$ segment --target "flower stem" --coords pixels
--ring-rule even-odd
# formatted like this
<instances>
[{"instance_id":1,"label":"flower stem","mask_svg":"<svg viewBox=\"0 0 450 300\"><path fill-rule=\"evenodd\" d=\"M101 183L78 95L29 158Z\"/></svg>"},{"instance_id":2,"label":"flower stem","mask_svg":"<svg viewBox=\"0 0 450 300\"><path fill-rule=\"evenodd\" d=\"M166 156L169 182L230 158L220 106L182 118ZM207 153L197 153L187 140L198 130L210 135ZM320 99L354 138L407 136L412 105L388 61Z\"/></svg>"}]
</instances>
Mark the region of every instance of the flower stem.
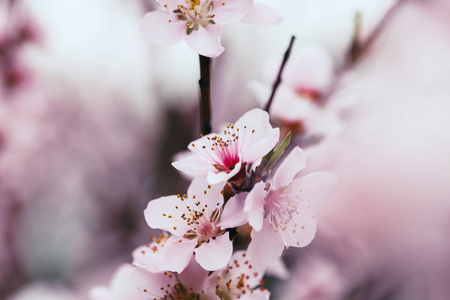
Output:
<instances>
[{"instance_id":1,"label":"flower stem","mask_svg":"<svg viewBox=\"0 0 450 300\"><path fill-rule=\"evenodd\" d=\"M199 55L200 69L200 78L199 82L200 90L200 130L201 134L205 135L211 133L211 95L210 91L211 75L211 58Z\"/></svg>"},{"instance_id":2,"label":"flower stem","mask_svg":"<svg viewBox=\"0 0 450 300\"><path fill-rule=\"evenodd\" d=\"M284 55L284 57L278 73L277 78L273 85L272 92L268 102L265 108L265 111L269 112L269 110L277 90L281 82L281 78L283 70L288 60L295 40L295 36L292 36L291 39L289 46Z\"/></svg>"}]
</instances>

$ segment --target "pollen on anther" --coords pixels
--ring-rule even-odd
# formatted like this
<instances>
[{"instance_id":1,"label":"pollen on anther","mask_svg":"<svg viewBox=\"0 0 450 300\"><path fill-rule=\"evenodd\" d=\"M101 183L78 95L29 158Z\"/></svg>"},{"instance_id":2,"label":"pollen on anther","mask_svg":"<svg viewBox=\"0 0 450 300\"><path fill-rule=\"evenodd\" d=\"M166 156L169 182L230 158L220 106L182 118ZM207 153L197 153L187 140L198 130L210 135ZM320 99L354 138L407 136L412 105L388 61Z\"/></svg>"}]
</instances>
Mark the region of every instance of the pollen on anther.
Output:
<instances>
[{"instance_id":1,"label":"pollen on anther","mask_svg":"<svg viewBox=\"0 0 450 300\"><path fill-rule=\"evenodd\" d=\"M178 227L174 226L173 229L176 230L177 228Z\"/></svg>"}]
</instances>

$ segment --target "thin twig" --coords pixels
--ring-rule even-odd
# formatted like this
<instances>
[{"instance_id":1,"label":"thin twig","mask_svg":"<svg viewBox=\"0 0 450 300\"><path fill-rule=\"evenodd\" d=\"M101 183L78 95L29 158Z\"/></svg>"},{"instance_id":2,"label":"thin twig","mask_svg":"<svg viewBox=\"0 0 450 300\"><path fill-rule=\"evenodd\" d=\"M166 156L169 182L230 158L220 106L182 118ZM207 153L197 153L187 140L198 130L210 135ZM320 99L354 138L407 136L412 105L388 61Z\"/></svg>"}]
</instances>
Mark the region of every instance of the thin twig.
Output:
<instances>
[{"instance_id":1,"label":"thin twig","mask_svg":"<svg viewBox=\"0 0 450 300\"><path fill-rule=\"evenodd\" d=\"M200 69L200 78L199 82L200 90L200 130L201 134L205 135L211 133L211 96L210 92L211 74L211 58L199 55Z\"/></svg>"},{"instance_id":2,"label":"thin twig","mask_svg":"<svg viewBox=\"0 0 450 300\"><path fill-rule=\"evenodd\" d=\"M281 83L281 79L283 70L288 60L295 40L295 36L292 36L289 46L284 55L284 57L278 73L276 81L274 82L271 95L265 108L265 111L269 112L270 107L273 101L275 95L278 88Z\"/></svg>"},{"instance_id":3,"label":"thin twig","mask_svg":"<svg viewBox=\"0 0 450 300\"><path fill-rule=\"evenodd\" d=\"M350 46L347 52L347 56L345 60L356 61L361 53L361 49L360 36L362 20L361 12L357 11L355 14L354 23L354 27L352 39Z\"/></svg>"},{"instance_id":4,"label":"thin twig","mask_svg":"<svg viewBox=\"0 0 450 300\"><path fill-rule=\"evenodd\" d=\"M321 104L325 104L326 100L335 92L341 81L345 73L359 63L365 55L367 55L369 49L380 35L388 23L403 4L409 0L398 0L386 13L382 19L364 41L360 40L359 32L361 24L361 16L357 14L355 20L355 30L352 42L347 52L346 59L336 71L333 79L326 90L323 94L320 100Z\"/></svg>"}]
</instances>

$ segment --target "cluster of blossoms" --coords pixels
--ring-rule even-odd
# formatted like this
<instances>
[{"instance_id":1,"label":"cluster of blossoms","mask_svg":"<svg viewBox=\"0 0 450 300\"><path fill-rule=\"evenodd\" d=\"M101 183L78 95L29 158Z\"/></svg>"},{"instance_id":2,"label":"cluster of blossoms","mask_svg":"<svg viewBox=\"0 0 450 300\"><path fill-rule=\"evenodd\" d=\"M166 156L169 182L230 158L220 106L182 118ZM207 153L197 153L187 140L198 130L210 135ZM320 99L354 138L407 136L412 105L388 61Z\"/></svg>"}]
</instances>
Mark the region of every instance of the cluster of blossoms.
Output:
<instances>
[{"instance_id":1,"label":"cluster of blossoms","mask_svg":"<svg viewBox=\"0 0 450 300\"><path fill-rule=\"evenodd\" d=\"M162 230L160 237L153 237L151 242L136 249L133 253L133 265L124 265L118 270L109 287L98 287L92 291L92 300L153 299L269 299L270 293L262 287L264 274L269 270L278 271L283 250L292 247L304 247L313 240L317 227L316 212L319 204L335 180L334 176L325 172L319 172L299 177L299 173L307 166L302 148L294 147L273 173L272 170L283 154L290 141L290 133L280 141L280 129L272 127L269 121L269 113L260 109L253 109L246 113L233 124L227 124L217 133L205 134L188 145L188 151L172 164L177 169L190 177L192 181L186 193L162 197L150 201L144 212L145 219L150 228ZM165 45L172 44L184 39L190 47L201 55L213 57L222 54L223 48L220 43L221 25L240 20L262 23L274 23L279 21L277 15L266 7L253 4L253 0L155 0L163 9L146 14L141 28L145 36L156 44ZM258 22L258 16L264 18L266 22Z\"/></svg>"},{"instance_id":2,"label":"cluster of blossoms","mask_svg":"<svg viewBox=\"0 0 450 300\"><path fill-rule=\"evenodd\" d=\"M118 283L113 280L111 288L98 288L93 291L93 300L111 299L109 293L127 294L130 289L136 294L136 299L212 299L268 299L270 293L261 286L264 272L280 258L285 248L307 246L315 236L317 224L316 215L317 207L334 181L334 176L325 172L313 173L297 179L297 174L306 166L304 152L296 146L280 165L272 177L267 169L281 156L279 150L284 147L283 143L275 150L279 137L279 129L270 126L269 115L263 110L253 109L242 116L236 123L225 126L222 134L209 134L189 144L191 154L172 164L180 170L194 176L186 194L167 196L150 201L144 213L146 221L151 228L162 230L161 237L153 237L151 243L137 248L133 254L135 268L128 266L122 267L116 276L129 278ZM251 240L246 251L234 251L233 239L241 226L251 226Z\"/></svg>"}]
</instances>

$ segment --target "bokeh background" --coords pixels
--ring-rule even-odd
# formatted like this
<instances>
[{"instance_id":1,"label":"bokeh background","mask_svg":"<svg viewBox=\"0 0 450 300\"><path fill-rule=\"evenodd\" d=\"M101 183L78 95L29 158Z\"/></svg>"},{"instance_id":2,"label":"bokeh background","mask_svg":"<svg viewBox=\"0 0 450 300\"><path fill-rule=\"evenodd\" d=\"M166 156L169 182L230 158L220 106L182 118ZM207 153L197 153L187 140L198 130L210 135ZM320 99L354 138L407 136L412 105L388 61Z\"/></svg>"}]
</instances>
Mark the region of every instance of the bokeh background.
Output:
<instances>
[{"instance_id":1,"label":"bokeh background","mask_svg":"<svg viewBox=\"0 0 450 300\"><path fill-rule=\"evenodd\" d=\"M149 200L165 195L183 193L189 183L170 166L172 157L198 136L198 57L182 42L172 47L156 47L145 41L138 28L144 13L157 8L153 0L0 0L0 299L22 300L87 299L92 286L107 283L118 265L131 261L131 250L148 242L152 231L144 222L143 212ZM313 126L295 137L291 144L303 146L308 156L307 172L326 170L336 174L340 181L321 210L318 235L309 247L287 251L284 259L290 274L289 279L267 278L274 299L303 300L351 299L360 300L441 300L450 299L450 86L450 3L445 0L266 0L257 2L269 5L284 17L282 23L270 27L236 23L225 27L221 38L226 51L214 61L212 89L213 130L225 122L232 122L249 109L262 106L254 85L275 77L271 65L279 65L292 34L297 38L291 55L312 44L328 51L333 63L332 73L319 108L326 113L316 115L314 124L324 124L333 116L333 131ZM304 73L314 74L316 65L312 61Z\"/></svg>"}]
</instances>

